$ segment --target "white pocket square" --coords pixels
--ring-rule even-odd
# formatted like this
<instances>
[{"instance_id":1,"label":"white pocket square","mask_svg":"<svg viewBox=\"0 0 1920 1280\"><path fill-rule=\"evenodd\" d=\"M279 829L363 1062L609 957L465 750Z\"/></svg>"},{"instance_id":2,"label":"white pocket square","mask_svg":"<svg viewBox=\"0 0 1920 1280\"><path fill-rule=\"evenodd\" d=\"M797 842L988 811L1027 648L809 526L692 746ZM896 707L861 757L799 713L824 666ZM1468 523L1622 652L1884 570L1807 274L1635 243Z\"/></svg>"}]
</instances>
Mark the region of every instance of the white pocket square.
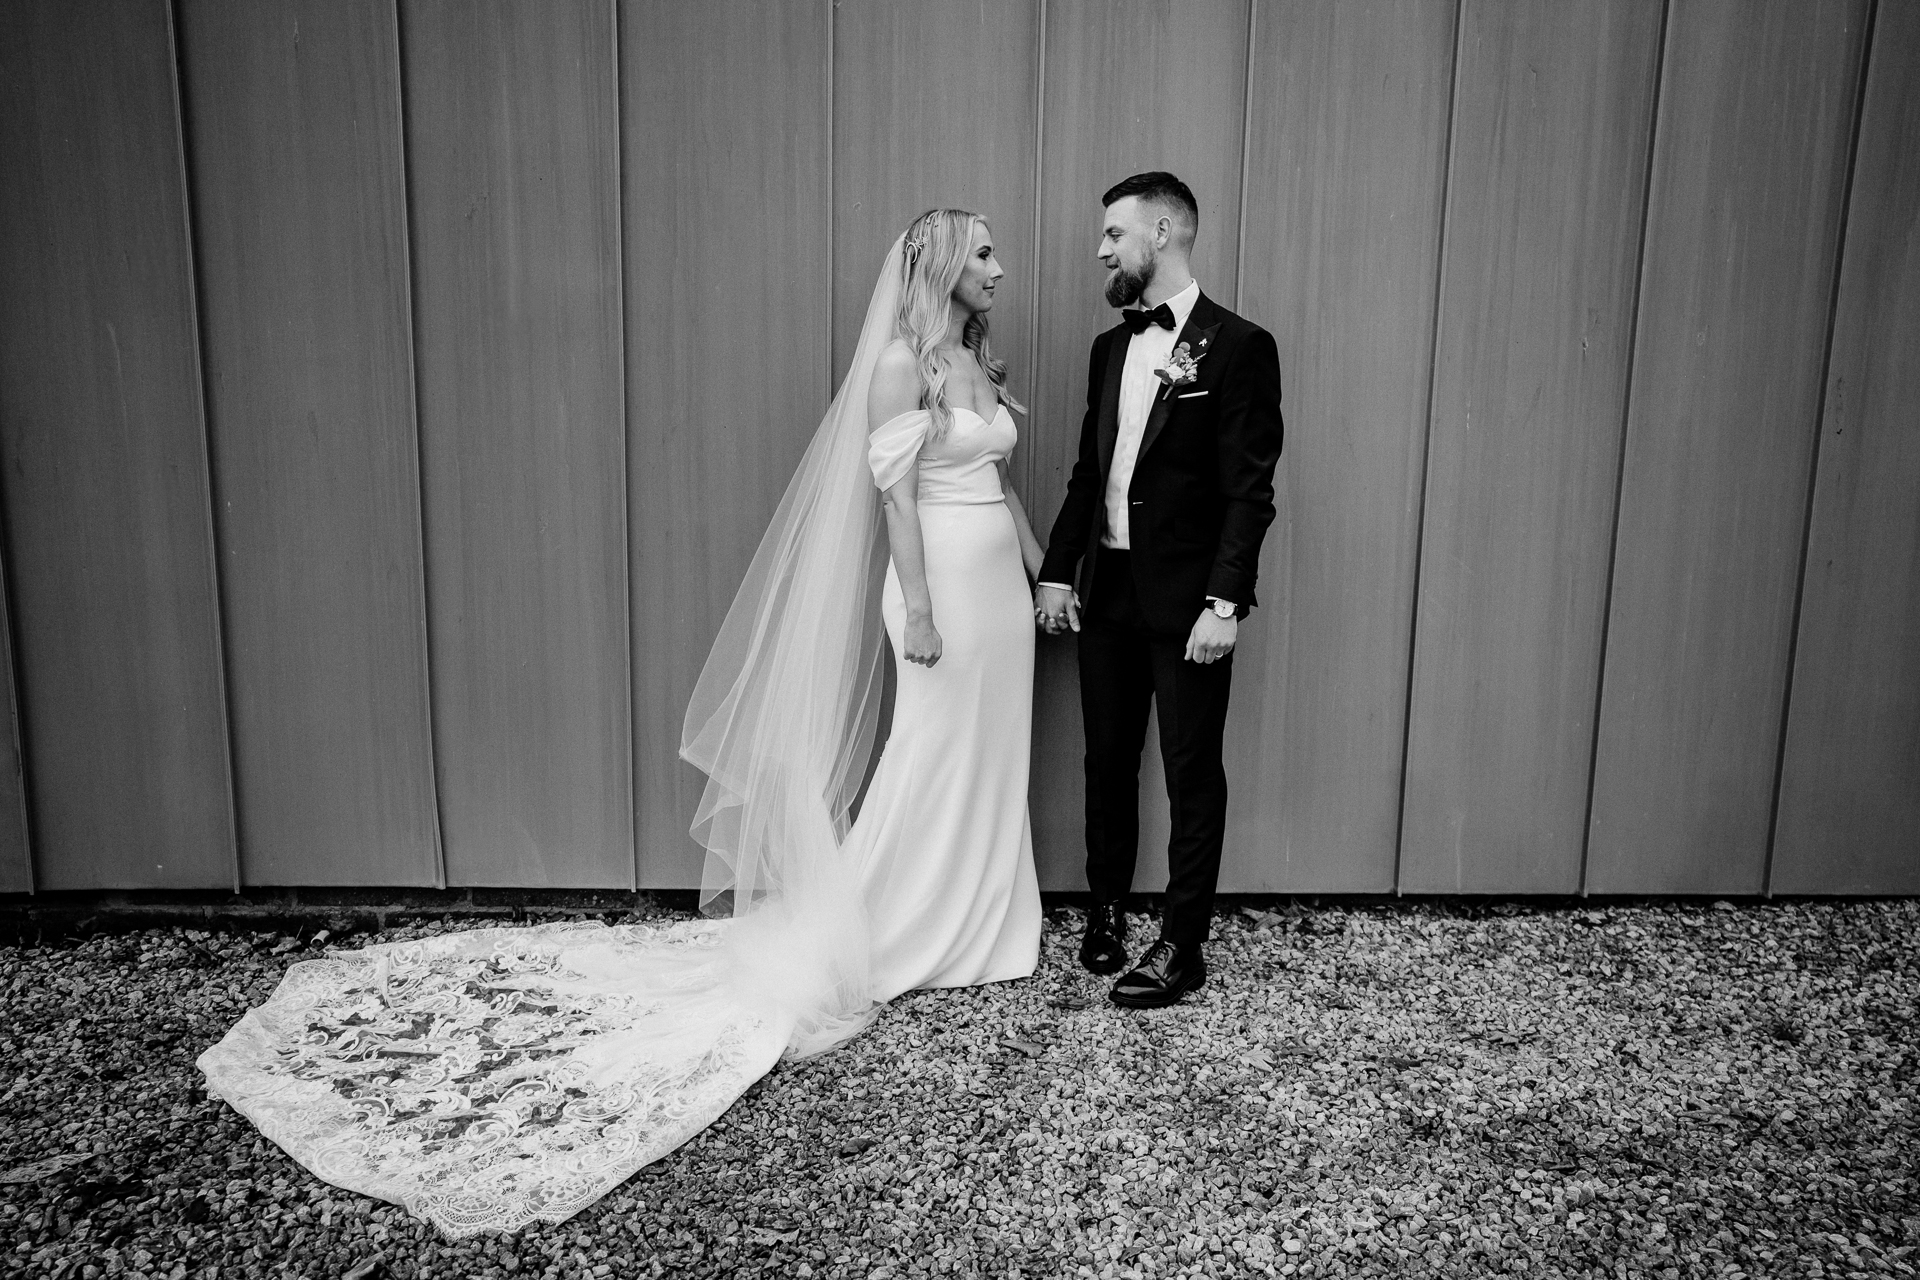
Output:
<instances>
[{"instance_id":1,"label":"white pocket square","mask_svg":"<svg viewBox=\"0 0 1920 1280\"><path fill-rule=\"evenodd\" d=\"M1175 397L1181 399L1202 397L1211 394L1206 390L1202 390L1194 392L1181 394Z\"/></svg>"}]
</instances>

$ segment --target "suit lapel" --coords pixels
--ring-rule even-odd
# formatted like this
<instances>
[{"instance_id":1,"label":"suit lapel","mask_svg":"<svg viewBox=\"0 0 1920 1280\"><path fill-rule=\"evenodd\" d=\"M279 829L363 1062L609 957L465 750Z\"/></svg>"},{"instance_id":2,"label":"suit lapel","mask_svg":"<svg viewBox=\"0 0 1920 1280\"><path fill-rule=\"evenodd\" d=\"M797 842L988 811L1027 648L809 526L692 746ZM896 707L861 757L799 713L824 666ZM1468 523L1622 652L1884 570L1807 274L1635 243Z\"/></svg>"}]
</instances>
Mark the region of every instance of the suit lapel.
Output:
<instances>
[{"instance_id":1,"label":"suit lapel","mask_svg":"<svg viewBox=\"0 0 1920 1280\"><path fill-rule=\"evenodd\" d=\"M1103 484L1109 474L1117 437L1119 398L1126 357L1132 335L1122 326L1109 346L1098 426L1099 469Z\"/></svg>"},{"instance_id":2,"label":"suit lapel","mask_svg":"<svg viewBox=\"0 0 1920 1280\"><path fill-rule=\"evenodd\" d=\"M1211 301L1203 292L1195 303L1184 326L1176 337L1175 347L1184 342L1197 359L1202 359L1209 354L1220 324ZM1173 397L1163 385L1152 403L1136 458L1145 458L1164 426L1171 412Z\"/></svg>"}]
</instances>

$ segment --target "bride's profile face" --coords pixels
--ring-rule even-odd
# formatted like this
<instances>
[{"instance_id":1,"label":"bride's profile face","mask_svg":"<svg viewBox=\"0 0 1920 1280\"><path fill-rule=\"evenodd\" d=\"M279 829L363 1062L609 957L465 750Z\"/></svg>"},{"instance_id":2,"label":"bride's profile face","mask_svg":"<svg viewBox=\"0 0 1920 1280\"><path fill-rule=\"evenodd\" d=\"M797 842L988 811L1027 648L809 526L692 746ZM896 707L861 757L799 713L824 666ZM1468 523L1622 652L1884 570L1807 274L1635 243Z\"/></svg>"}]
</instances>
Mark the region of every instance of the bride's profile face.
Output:
<instances>
[{"instance_id":1,"label":"bride's profile face","mask_svg":"<svg viewBox=\"0 0 1920 1280\"><path fill-rule=\"evenodd\" d=\"M992 306L996 288L1004 273L994 254L989 226L983 221L976 221L973 227L969 253L953 291L953 299L970 314L987 312Z\"/></svg>"}]
</instances>

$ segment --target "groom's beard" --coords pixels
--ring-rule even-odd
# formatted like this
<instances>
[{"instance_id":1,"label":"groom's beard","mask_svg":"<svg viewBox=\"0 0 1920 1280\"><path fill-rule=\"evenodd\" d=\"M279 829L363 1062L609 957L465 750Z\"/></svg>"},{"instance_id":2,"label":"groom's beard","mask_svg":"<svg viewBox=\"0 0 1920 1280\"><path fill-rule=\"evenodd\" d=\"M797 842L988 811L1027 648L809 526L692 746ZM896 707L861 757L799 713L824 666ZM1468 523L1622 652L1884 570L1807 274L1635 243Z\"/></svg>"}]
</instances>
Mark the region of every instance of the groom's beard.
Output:
<instances>
[{"instance_id":1,"label":"groom's beard","mask_svg":"<svg viewBox=\"0 0 1920 1280\"><path fill-rule=\"evenodd\" d=\"M1138 272L1131 272L1123 266L1117 266L1111 270L1105 288L1105 298L1111 307L1124 308L1137 303L1153 280L1158 259L1149 259Z\"/></svg>"}]
</instances>

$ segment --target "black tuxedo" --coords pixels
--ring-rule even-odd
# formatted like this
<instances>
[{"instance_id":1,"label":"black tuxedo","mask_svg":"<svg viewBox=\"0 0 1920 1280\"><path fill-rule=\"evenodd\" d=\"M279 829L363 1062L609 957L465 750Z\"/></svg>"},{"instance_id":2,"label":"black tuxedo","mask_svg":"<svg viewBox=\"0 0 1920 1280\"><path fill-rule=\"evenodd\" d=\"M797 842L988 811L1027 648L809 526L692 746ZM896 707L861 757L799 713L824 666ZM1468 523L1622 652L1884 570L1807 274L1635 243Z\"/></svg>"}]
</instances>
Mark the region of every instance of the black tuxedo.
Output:
<instances>
[{"instance_id":1,"label":"black tuxedo","mask_svg":"<svg viewBox=\"0 0 1920 1280\"><path fill-rule=\"evenodd\" d=\"M1117 902L1131 887L1138 842L1138 768L1150 706L1157 699L1172 821L1164 935L1183 945L1204 941L1212 908L1225 823L1226 785L1221 753L1232 655L1207 665L1184 660L1186 640L1210 596L1234 602L1242 618L1254 604L1260 544L1275 515L1273 477L1284 437L1277 346L1271 334L1200 295L1176 339L1199 357L1195 381L1156 393L1146 421L1127 495L1128 551L1101 547L1107 524L1105 493L1118 433L1121 377L1132 335L1120 324L1094 339L1079 452L1039 579L1077 585L1083 604L1079 647L1081 692L1086 738L1088 880L1096 902Z\"/></svg>"}]
</instances>

